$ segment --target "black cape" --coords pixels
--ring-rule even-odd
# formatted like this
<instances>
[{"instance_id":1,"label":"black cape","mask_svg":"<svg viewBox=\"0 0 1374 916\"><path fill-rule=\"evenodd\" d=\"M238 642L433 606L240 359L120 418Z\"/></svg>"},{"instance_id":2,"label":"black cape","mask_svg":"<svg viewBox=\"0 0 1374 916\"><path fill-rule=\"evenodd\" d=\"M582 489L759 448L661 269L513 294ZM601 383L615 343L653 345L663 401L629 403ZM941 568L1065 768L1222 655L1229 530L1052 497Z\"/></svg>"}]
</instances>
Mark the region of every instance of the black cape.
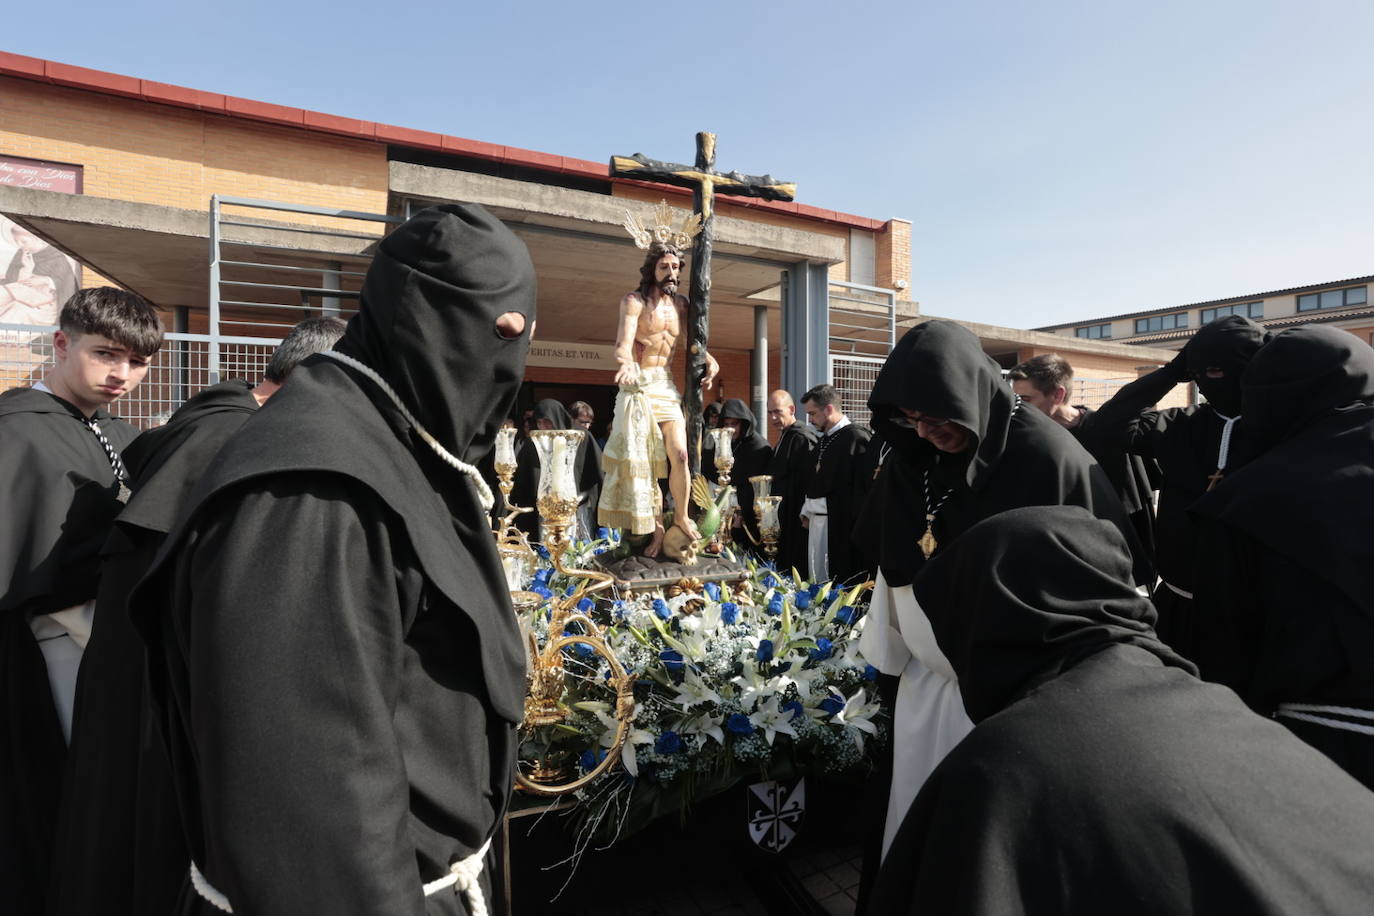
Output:
<instances>
[{"instance_id":1,"label":"black cape","mask_svg":"<svg viewBox=\"0 0 1374 916\"><path fill-rule=\"evenodd\" d=\"M129 617L128 594L147 571L212 457L258 407L247 381L230 380L200 391L175 412L165 425L144 433L123 453L133 495L116 521L106 546L94 623L78 679L72 738L65 773L55 870L48 901L49 916L97 913L134 916L172 912L189 860L171 788L171 773L145 690L146 653Z\"/></svg>"},{"instance_id":2,"label":"black cape","mask_svg":"<svg viewBox=\"0 0 1374 916\"><path fill-rule=\"evenodd\" d=\"M761 544L754 505L755 493L750 477L768 474L773 455L773 449L764 436L759 434L756 420L751 409L740 399L733 398L725 401L721 410L721 420L732 418L741 422L740 432L731 445L734 462L730 476L731 485L735 486L740 518L749 534L751 546ZM703 472L709 477L715 465L703 463ZM753 546L754 552L761 552L761 547Z\"/></svg>"},{"instance_id":3,"label":"black cape","mask_svg":"<svg viewBox=\"0 0 1374 916\"><path fill-rule=\"evenodd\" d=\"M264 914L463 913L465 905L451 890L422 901L420 888L481 847L498 825L509 795L524 693L524 652L492 536L472 482L436 456L377 383L322 353L304 360L284 387L233 436L202 479L187 518L178 525L130 604L149 647L151 683L161 714L190 851L206 877L243 913ZM464 462L480 461L516 396L535 314L535 275L524 244L480 206L454 205L424 210L383 240L364 283L361 307L335 349L377 371L433 437ZM496 319L510 310L524 315L525 331L510 340L497 333ZM185 892L182 912L216 913L210 905Z\"/></svg>"},{"instance_id":4,"label":"black cape","mask_svg":"<svg viewBox=\"0 0 1374 916\"><path fill-rule=\"evenodd\" d=\"M1230 315L1202 327L1172 363L1126 385L1093 415L1093 437L1104 447L1113 446L1155 462L1159 470L1159 498L1154 529L1154 563L1160 579L1190 594L1196 589L1200 573L1195 525L1187 510L1206 490L1218 464L1226 418L1237 414L1219 412L1218 404L1234 410L1239 408L1239 381L1245 365L1267 338L1264 329L1248 319ZM1158 636L1192 659L1204 651L1206 623L1199 625L1189 600L1164 584L1154 592L1160 615ZM1198 380L1201 390L1216 401L1194 407L1150 409L1180 382ZM1248 451L1244 421L1233 426L1227 469L1231 470L1243 464ZM1227 372L1223 380L1197 379L1210 365Z\"/></svg>"},{"instance_id":5,"label":"black cape","mask_svg":"<svg viewBox=\"0 0 1374 916\"><path fill-rule=\"evenodd\" d=\"M578 520L582 535L592 539L598 533L595 518L602 482L601 449L589 433L583 437L576 456L574 472L579 492ZM533 441L528 438L519 443L517 453L517 466L511 498L514 504L524 507L535 507L542 464L538 450ZM532 429L540 428L538 420L548 420L552 429L578 429L563 404L553 399L543 399L535 405L532 421ZM538 512L522 513L516 520L516 525L534 540L542 540Z\"/></svg>"},{"instance_id":6,"label":"black cape","mask_svg":"<svg viewBox=\"0 0 1374 916\"><path fill-rule=\"evenodd\" d=\"M869 400L875 428L891 450L881 467L855 534L892 586L909 585L925 560L917 545L926 528L926 514L938 506L932 526L937 554L977 521L1007 509L1036 505L1077 505L1111 522L1124 532L1136 555L1135 574L1141 584L1151 580L1150 565L1137 545L1123 508L1103 470L1064 428L1039 411L1022 405L1001 376L1000 367L984 353L975 335L957 323L933 319L908 331L883 365ZM899 424L901 407L951 421L973 432L971 447L959 455L942 454L910 428ZM929 497L924 478L929 474Z\"/></svg>"},{"instance_id":7,"label":"black cape","mask_svg":"<svg viewBox=\"0 0 1374 916\"><path fill-rule=\"evenodd\" d=\"M1159 488L1161 476L1156 464L1126 450L1118 436L1108 434L1098 437L1097 432L1096 412L1091 408L1079 406L1080 416L1078 424L1069 430L1074 437L1098 463L1108 478L1129 517L1138 541L1153 564L1155 545L1153 491Z\"/></svg>"},{"instance_id":8,"label":"black cape","mask_svg":"<svg viewBox=\"0 0 1374 916\"><path fill-rule=\"evenodd\" d=\"M840 429L819 437L807 469L803 492L806 498L825 497L828 517L827 552L830 579L839 582L850 581L869 574L871 565L861 543L853 535L856 518L868 492L872 479L872 458L867 450L872 433L851 423Z\"/></svg>"},{"instance_id":9,"label":"black cape","mask_svg":"<svg viewBox=\"0 0 1374 916\"><path fill-rule=\"evenodd\" d=\"M807 551L807 530L802 526L799 514L805 498L805 483L814 462L813 455L817 438L816 430L805 423L798 421L785 428L780 435L767 472L773 477L772 494L781 497L779 505L780 536L777 565L783 571L795 569L804 580L809 578Z\"/></svg>"},{"instance_id":10,"label":"black cape","mask_svg":"<svg viewBox=\"0 0 1374 916\"><path fill-rule=\"evenodd\" d=\"M1252 442L1268 450L1226 478L1193 506L1199 521L1201 558L1210 572L1198 585L1197 599L1215 612L1219 632L1203 673L1232 687L1257 709L1271 713L1280 702L1351 706L1374 711L1374 538L1359 508L1374 503L1374 350L1345 330L1306 326L1278 333L1254 358L1244 376L1244 410ZM1374 789L1374 737L1317 726L1284 717L1281 721L1315 740L1358 778Z\"/></svg>"},{"instance_id":11,"label":"black cape","mask_svg":"<svg viewBox=\"0 0 1374 916\"><path fill-rule=\"evenodd\" d=\"M0 711L4 741L0 742L0 881L5 905L20 913L41 913L56 829L66 748L43 657L28 623L31 616L69 608L94 598L98 587L100 550L122 505L117 500L118 486L106 454L76 408L52 394L24 387L0 394L0 542ZM138 431L101 409L93 416L117 451L127 447Z\"/></svg>"},{"instance_id":12,"label":"black cape","mask_svg":"<svg viewBox=\"0 0 1374 916\"><path fill-rule=\"evenodd\" d=\"M956 673L975 728L936 769L913 804L883 864L870 913L1071 914L1252 913L1366 914L1374 889L1368 851L1374 843L1374 796L1282 728L1249 712L1229 689L1197 680L1189 664L1158 640L1152 629L1153 607L1133 590L1130 553L1117 530L1077 507L1040 507L1005 512L973 527L920 574L914 591Z\"/></svg>"}]
</instances>

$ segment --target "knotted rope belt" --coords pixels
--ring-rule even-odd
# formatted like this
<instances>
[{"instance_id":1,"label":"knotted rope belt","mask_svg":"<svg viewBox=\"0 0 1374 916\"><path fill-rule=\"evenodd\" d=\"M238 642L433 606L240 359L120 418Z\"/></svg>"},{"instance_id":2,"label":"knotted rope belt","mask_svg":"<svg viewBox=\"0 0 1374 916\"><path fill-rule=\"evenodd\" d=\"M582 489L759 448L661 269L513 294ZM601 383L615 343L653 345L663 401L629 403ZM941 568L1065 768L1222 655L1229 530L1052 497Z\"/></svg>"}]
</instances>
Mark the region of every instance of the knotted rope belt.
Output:
<instances>
[{"instance_id":1,"label":"knotted rope belt","mask_svg":"<svg viewBox=\"0 0 1374 916\"><path fill-rule=\"evenodd\" d=\"M473 916L488 916L488 911L479 880L485 857L492 841L488 839L478 851L450 866L449 874L423 885L424 896L429 897L451 887L463 895L468 909ZM234 913L233 909L227 897L211 885L193 860L190 866L190 874L193 888L204 899L213 906L226 913Z\"/></svg>"}]
</instances>

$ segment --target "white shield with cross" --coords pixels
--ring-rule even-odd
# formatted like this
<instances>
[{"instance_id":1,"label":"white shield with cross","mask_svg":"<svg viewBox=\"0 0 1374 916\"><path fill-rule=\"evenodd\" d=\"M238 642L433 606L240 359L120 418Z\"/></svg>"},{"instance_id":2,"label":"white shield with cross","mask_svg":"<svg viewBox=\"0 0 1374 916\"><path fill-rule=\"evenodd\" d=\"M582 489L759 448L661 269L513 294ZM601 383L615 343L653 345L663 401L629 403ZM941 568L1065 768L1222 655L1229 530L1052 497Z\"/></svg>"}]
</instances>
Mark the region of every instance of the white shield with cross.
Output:
<instances>
[{"instance_id":1,"label":"white shield with cross","mask_svg":"<svg viewBox=\"0 0 1374 916\"><path fill-rule=\"evenodd\" d=\"M805 812L805 778L800 778L790 789L782 783L775 781L766 781L750 785L748 797L748 828L750 836L754 843L766 851L778 853L787 847L796 836Z\"/></svg>"}]
</instances>

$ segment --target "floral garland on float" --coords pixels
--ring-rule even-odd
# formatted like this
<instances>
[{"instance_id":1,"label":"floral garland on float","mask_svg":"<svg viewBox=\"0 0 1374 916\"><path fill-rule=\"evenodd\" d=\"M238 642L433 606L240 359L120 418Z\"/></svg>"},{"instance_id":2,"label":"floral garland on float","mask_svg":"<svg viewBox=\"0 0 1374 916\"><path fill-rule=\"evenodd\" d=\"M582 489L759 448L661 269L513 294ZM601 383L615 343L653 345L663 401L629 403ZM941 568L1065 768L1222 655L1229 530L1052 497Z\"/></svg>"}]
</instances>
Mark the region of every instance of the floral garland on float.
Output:
<instances>
[{"instance_id":1,"label":"floral garland on float","mask_svg":"<svg viewBox=\"0 0 1374 916\"><path fill-rule=\"evenodd\" d=\"M684 579L667 588L617 591L607 575L596 571L598 557L626 550L615 530L600 529L596 540L572 542L561 519L543 511L569 495L558 490L557 468L575 456L574 431L535 431L549 487L541 478L540 507L546 544L531 547L516 539L509 521L498 535L516 610L529 650L530 694L520 735L518 784L529 793L571 797L578 826L577 855L593 841L612 844L667 813L685 814L693 804L748 779L791 780L803 775L861 780L871 766L875 747L887 740L888 725L880 712L875 671L858 653L869 584L844 589L832 583L808 583L724 546L721 551L744 571L733 583ZM498 444L497 465L507 495L504 455L513 469L513 451Z\"/></svg>"}]
</instances>

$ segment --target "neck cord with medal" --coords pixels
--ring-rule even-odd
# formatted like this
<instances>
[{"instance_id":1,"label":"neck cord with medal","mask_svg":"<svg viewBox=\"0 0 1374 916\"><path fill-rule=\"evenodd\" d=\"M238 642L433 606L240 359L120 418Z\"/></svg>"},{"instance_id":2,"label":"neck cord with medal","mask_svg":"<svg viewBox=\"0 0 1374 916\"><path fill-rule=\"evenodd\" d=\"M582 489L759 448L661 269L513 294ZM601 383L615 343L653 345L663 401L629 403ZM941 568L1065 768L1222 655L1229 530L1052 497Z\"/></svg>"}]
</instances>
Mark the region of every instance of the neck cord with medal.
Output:
<instances>
[{"instance_id":1,"label":"neck cord with medal","mask_svg":"<svg viewBox=\"0 0 1374 916\"><path fill-rule=\"evenodd\" d=\"M939 544L933 533L933 523L938 513L953 492L952 488L947 490L936 503L932 501L929 469L923 472L923 486L926 511L926 528L918 543L925 559L929 559L937 548ZM1019 395L1014 395L1014 404L1008 419L1009 423L1021 406L1022 400Z\"/></svg>"},{"instance_id":2,"label":"neck cord with medal","mask_svg":"<svg viewBox=\"0 0 1374 916\"><path fill-rule=\"evenodd\" d=\"M815 468L815 473L819 473L821 469L822 460L826 451L830 445L834 438L836 432L832 431L823 434L818 444L817 457Z\"/></svg>"},{"instance_id":3,"label":"neck cord with medal","mask_svg":"<svg viewBox=\"0 0 1374 916\"><path fill-rule=\"evenodd\" d=\"M440 459L470 480L477 492L479 502L484 512L489 512L494 504L494 496L476 467L465 462L453 455L426 430L401 401L400 397L382 376L364 363L338 351L330 350L321 354L351 367L368 377L388 396L406 421Z\"/></svg>"},{"instance_id":4,"label":"neck cord with medal","mask_svg":"<svg viewBox=\"0 0 1374 916\"><path fill-rule=\"evenodd\" d=\"M1206 490L1210 492L1223 477L1229 458L1229 452L1234 424L1241 418L1239 416L1229 417L1214 410L1215 414L1224 421L1219 450L1216 471L1207 478L1209 482Z\"/></svg>"},{"instance_id":5,"label":"neck cord with medal","mask_svg":"<svg viewBox=\"0 0 1374 916\"><path fill-rule=\"evenodd\" d=\"M103 449L109 462L119 488L116 498L121 503L127 503L131 495L131 491L127 485L128 475L127 470L119 454L101 430L96 420L91 417L84 418L82 422L96 437Z\"/></svg>"}]
</instances>

